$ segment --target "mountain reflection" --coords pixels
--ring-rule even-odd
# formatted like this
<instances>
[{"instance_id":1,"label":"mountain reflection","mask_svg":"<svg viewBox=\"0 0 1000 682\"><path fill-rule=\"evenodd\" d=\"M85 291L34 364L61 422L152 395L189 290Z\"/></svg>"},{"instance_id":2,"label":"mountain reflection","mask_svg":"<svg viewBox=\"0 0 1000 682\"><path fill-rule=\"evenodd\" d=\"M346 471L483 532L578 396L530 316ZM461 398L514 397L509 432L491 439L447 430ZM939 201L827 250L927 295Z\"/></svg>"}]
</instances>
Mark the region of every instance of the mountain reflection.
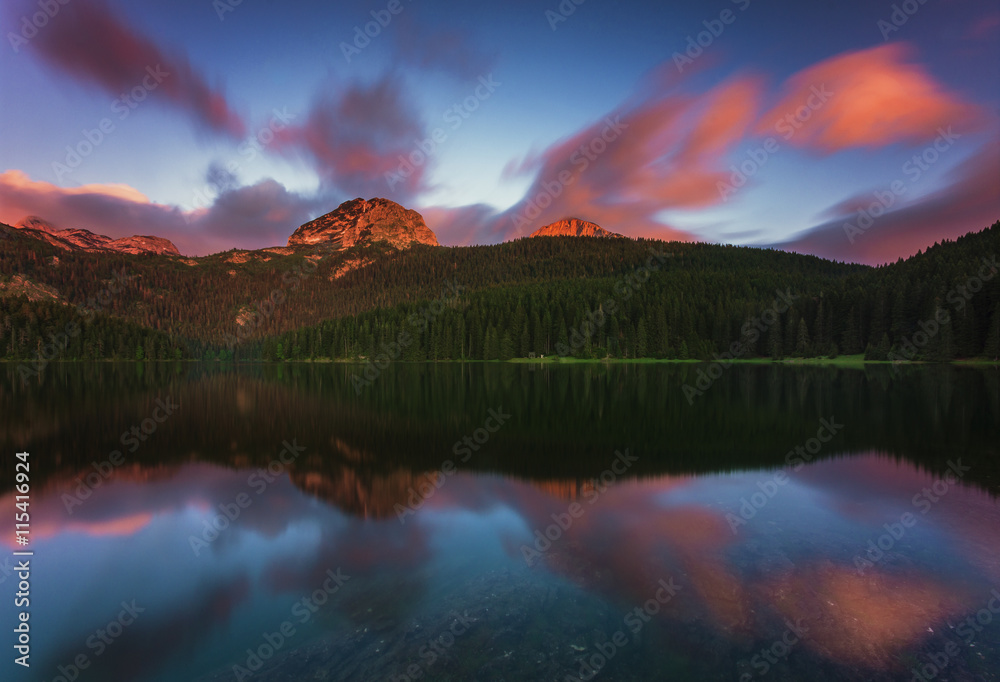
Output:
<instances>
[{"instance_id":1,"label":"mountain reflection","mask_svg":"<svg viewBox=\"0 0 1000 682\"><path fill-rule=\"evenodd\" d=\"M237 368L123 365L102 367L52 366L38 386L2 385L5 451L32 450L32 544L38 553L37 657L36 679L49 679L87 648L87 639L132 600L146 610L80 680L234 680L232 669L285 620L294 620L296 635L253 679L387 679L420 661L421 647L461 615L474 625L430 671L443 679L562 679L620 629L630 641L602 674L605 679L735 679L762 674L755 656L794 626L803 635L772 665L769 679L910 680L910 668L956 639L956 624L984 607L1000 583L996 374L967 369L929 368L895 377L879 371L760 367L735 367L692 407L682 397L685 367L628 365L531 368L480 365L394 368L362 395L354 394L347 366ZM97 476L124 433L147 418L159 398L181 406L105 476ZM959 677L1000 661L1000 629L984 629L950 668ZM815 436L821 417L845 425L805 467L786 466L786 453ZM322 586L332 570L350 577L328 603L300 623L291 609ZM463 463L452 446L482 427L491 407L512 416ZM665 583L678 590L645 621L625 620ZM880 539L906 513L917 519L897 536ZM13 506L12 480L5 479L0 505Z\"/></svg>"},{"instance_id":2,"label":"mountain reflection","mask_svg":"<svg viewBox=\"0 0 1000 682\"><path fill-rule=\"evenodd\" d=\"M904 458L932 471L943 472L953 455L980 456L981 462L967 478L993 493L1000 491L1000 465L983 456L996 452L1000 409L1000 383L997 372L946 367L914 369L895 378L887 367L848 370L808 367L744 366L732 368L692 407L680 392L695 370L686 365L599 365L543 367L490 365L395 366L358 396L349 381L354 365L241 366L230 370L208 366L129 363L117 365L53 365L36 384L23 387L10 367L0 388L0 436L5 453L29 447L44 455L46 464L32 480L64 487L118 449L124 456L116 477L147 481L184 462L214 462L231 467L265 466L277 457L285 440L296 440L306 451L288 467L297 486L354 513L383 519L429 473L451 459L459 469L502 473L572 490L607 468L615 451L628 448L640 458L628 473L639 476L727 471L784 465L787 452L815 435L820 418L834 417L846 427L817 454L819 458L873 450ZM481 426L491 408L505 410L513 417L465 462L453 453L454 446ZM181 407L130 453L120 436L150 417L158 399L170 398ZM12 468L0 472L0 490L12 487Z\"/></svg>"}]
</instances>

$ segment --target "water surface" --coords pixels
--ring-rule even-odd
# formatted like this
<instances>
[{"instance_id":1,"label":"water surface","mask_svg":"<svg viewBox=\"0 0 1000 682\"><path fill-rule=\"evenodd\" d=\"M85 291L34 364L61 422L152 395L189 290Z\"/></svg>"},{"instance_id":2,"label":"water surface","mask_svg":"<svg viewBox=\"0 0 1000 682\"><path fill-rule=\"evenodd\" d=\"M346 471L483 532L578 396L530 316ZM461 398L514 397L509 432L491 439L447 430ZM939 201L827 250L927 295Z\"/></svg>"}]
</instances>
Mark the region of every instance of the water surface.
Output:
<instances>
[{"instance_id":1,"label":"water surface","mask_svg":"<svg viewBox=\"0 0 1000 682\"><path fill-rule=\"evenodd\" d=\"M24 387L8 367L0 384L3 507L13 507L13 452L28 449L32 459L32 669L16 679L57 680L85 661L78 680L654 680L912 680L916 671L941 680L1000 680L1000 460L1000 378L996 371L927 367L901 372L770 366L733 367L690 405L681 387L696 378L697 365L396 365L358 395L348 365L219 367L182 364L51 365L37 383ZM7 624L16 617L6 597L0 615Z\"/></svg>"}]
</instances>

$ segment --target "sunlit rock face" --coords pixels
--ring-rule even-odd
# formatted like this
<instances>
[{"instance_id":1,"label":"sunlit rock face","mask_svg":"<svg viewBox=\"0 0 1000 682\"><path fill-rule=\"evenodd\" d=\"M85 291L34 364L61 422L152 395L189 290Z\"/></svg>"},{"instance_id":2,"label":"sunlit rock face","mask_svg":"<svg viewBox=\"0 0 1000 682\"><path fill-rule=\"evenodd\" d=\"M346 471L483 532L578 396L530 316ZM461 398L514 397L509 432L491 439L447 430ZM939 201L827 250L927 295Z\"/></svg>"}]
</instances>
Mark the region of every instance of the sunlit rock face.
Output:
<instances>
[{"instance_id":1,"label":"sunlit rock face","mask_svg":"<svg viewBox=\"0 0 1000 682\"><path fill-rule=\"evenodd\" d=\"M397 248L407 248L414 243L439 245L436 236L426 225L422 216L417 212L406 208L392 201L381 198L366 200L360 198L341 204L337 209L300 226L287 241L289 247L309 245L325 242L339 242L342 248L349 248L355 245L381 241L385 241Z\"/></svg>"},{"instance_id":2,"label":"sunlit rock face","mask_svg":"<svg viewBox=\"0 0 1000 682\"><path fill-rule=\"evenodd\" d=\"M599 237L622 237L623 235L606 230L594 223L574 218L568 218L550 224L540 228L530 235L531 237L576 236Z\"/></svg>"},{"instance_id":3,"label":"sunlit rock face","mask_svg":"<svg viewBox=\"0 0 1000 682\"><path fill-rule=\"evenodd\" d=\"M157 254L180 255L175 245L167 239L154 236L138 235L117 239L94 233L84 229L60 229L38 216L30 216L20 220L15 227L33 237L70 251L76 250L94 252L112 251L131 254Z\"/></svg>"}]
</instances>

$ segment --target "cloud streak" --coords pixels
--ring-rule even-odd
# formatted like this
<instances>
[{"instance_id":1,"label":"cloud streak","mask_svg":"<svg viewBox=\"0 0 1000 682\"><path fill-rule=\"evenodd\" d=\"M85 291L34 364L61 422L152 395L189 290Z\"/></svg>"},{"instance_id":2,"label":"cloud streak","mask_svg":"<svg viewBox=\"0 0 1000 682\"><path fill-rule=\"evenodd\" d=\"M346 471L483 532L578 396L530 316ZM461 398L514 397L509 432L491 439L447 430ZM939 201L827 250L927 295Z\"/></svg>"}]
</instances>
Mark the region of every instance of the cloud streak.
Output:
<instances>
[{"instance_id":1,"label":"cloud streak","mask_svg":"<svg viewBox=\"0 0 1000 682\"><path fill-rule=\"evenodd\" d=\"M713 206L721 200L716 184L728 177L725 159L756 122L763 90L761 79L753 76L737 76L703 93L688 93L666 78L667 72L661 69L633 98L582 129L525 158L512 160L505 170L505 178L531 174L533 179L523 198L507 210L487 217L481 209L459 208L465 221L461 243L504 240L528 235L537 228L565 217L579 217L625 235L687 240L693 237L662 222L657 214L668 209L692 209ZM431 216L445 224L449 233L459 232L456 223L435 210Z\"/></svg>"},{"instance_id":2,"label":"cloud streak","mask_svg":"<svg viewBox=\"0 0 1000 682\"><path fill-rule=\"evenodd\" d=\"M943 239L953 239L972 231L982 230L1000 218L1000 187L996 180L1000 175L1000 140L995 139L950 172L945 187L878 216L861 234L845 228L845 224L857 225L858 210L877 202L873 191L847 199L828 210L827 215L836 216L791 240L771 245L780 249L817 255L827 258L874 265L892 262L901 257L908 257L917 251ZM853 244L847 232L854 235ZM886 187L877 189L886 193Z\"/></svg>"},{"instance_id":3,"label":"cloud streak","mask_svg":"<svg viewBox=\"0 0 1000 682\"><path fill-rule=\"evenodd\" d=\"M170 239L184 255L201 255L228 250L235 246L252 249L285 244L289 235L317 211L326 209L327 203L321 198L299 196L272 179L265 179L255 184L223 192L209 208L186 212L176 207L154 203L141 193L125 185L90 185L67 189L43 181L33 181L19 171L0 172L0 220L12 225L26 215L39 215L61 228L79 228L117 238L143 233Z\"/></svg>"},{"instance_id":4,"label":"cloud streak","mask_svg":"<svg viewBox=\"0 0 1000 682\"><path fill-rule=\"evenodd\" d=\"M273 148L286 155L303 156L314 166L328 190L351 196L386 196L389 188L386 179L387 174L395 173L400 163L399 157L409 155L418 140L423 139L425 126L411 101L403 79L398 74L387 73L370 85L356 82L344 87L333 85L318 97L302 125L292 126L277 133ZM418 193L426 189L426 165L421 165L395 186L391 198L401 203L412 200Z\"/></svg>"},{"instance_id":5,"label":"cloud streak","mask_svg":"<svg viewBox=\"0 0 1000 682\"><path fill-rule=\"evenodd\" d=\"M800 127L790 141L792 145L814 149L826 154L854 147L879 148L898 142L918 144L934 138L941 127L953 126L963 132L975 128L981 120L979 109L943 89L920 66L908 61L913 51L902 44L891 44L838 55L802 70L788 79L778 102L760 121L757 132L766 133L774 128L781 119L803 107L814 87L823 87L833 92L833 97L811 115L808 125Z\"/></svg>"},{"instance_id":6,"label":"cloud streak","mask_svg":"<svg viewBox=\"0 0 1000 682\"><path fill-rule=\"evenodd\" d=\"M210 85L183 56L168 54L147 37L126 24L105 5L94 0L76 0L61 7L58 15L29 44L47 64L83 83L96 86L115 97L126 96L135 88L142 87L150 68L167 74L157 88L157 95L188 114L199 124L213 131L239 138L245 134L246 126L242 119L231 107L222 91Z\"/></svg>"}]
</instances>

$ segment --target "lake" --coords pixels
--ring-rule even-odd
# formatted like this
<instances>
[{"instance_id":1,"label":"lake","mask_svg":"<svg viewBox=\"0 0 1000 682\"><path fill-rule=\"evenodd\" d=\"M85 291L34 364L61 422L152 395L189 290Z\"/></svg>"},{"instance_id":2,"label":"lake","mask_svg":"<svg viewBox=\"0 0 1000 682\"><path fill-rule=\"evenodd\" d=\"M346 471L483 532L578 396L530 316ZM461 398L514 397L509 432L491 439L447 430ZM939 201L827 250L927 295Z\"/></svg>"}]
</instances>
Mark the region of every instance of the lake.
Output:
<instances>
[{"instance_id":1,"label":"lake","mask_svg":"<svg viewBox=\"0 0 1000 682\"><path fill-rule=\"evenodd\" d=\"M10 634L18 619L11 599L18 576L6 559L15 550L30 549L31 672L4 661L4 679L105 681L340 680L996 680L1000 671L1000 372L974 368L869 366L866 370L780 365L737 365L708 378L700 364L398 364L359 384L356 365L51 364L36 383L21 385L14 366L0 367L0 429L3 509L14 507L14 452L30 452L30 546L18 547L10 533L1 574L3 628Z\"/></svg>"}]
</instances>

